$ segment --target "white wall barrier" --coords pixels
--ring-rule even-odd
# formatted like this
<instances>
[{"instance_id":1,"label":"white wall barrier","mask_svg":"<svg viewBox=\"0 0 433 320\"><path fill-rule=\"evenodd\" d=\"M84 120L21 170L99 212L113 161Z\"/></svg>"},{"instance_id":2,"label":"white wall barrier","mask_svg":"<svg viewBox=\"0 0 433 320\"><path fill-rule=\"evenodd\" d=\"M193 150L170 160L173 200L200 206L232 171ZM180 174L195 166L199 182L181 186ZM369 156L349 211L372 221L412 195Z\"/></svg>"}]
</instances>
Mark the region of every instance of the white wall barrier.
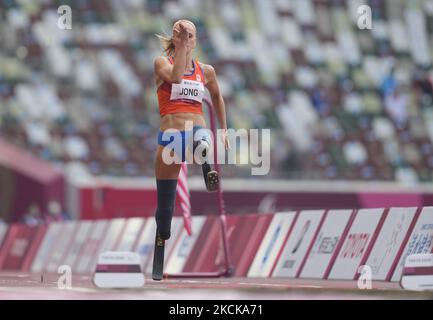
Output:
<instances>
[{"instance_id":1,"label":"white wall barrier","mask_svg":"<svg viewBox=\"0 0 433 320\"><path fill-rule=\"evenodd\" d=\"M94 259L100 251L99 249L104 239L105 234L110 224L110 220L98 220L93 223L93 227L91 231L89 236L84 244L79 258L76 263L73 267L74 272L82 274L87 274L93 272L93 267Z\"/></svg>"},{"instance_id":2,"label":"white wall barrier","mask_svg":"<svg viewBox=\"0 0 433 320\"><path fill-rule=\"evenodd\" d=\"M373 243L376 232L380 227L380 223L383 216L384 209L363 209L358 211L346 237L336 260L333 264L329 278L330 279L354 279L364 257L368 254L369 246Z\"/></svg>"},{"instance_id":3,"label":"white wall barrier","mask_svg":"<svg viewBox=\"0 0 433 320\"><path fill-rule=\"evenodd\" d=\"M8 227L6 223L0 222L0 245L1 245L8 229Z\"/></svg>"},{"instance_id":4,"label":"white wall barrier","mask_svg":"<svg viewBox=\"0 0 433 320\"><path fill-rule=\"evenodd\" d=\"M303 269L301 274L301 278L314 278L321 279L324 277L333 256L338 249L338 245L348 224L349 220L353 214L353 210L332 210L327 213L326 218L321 228Z\"/></svg>"},{"instance_id":5,"label":"white wall barrier","mask_svg":"<svg viewBox=\"0 0 433 320\"><path fill-rule=\"evenodd\" d=\"M365 265L371 266L373 280L388 280L392 275L392 271L394 262L399 253L401 247L405 237L409 231L409 227L414 219L417 208L393 208L387 213L387 217Z\"/></svg>"},{"instance_id":6,"label":"white wall barrier","mask_svg":"<svg viewBox=\"0 0 433 320\"><path fill-rule=\"evenodd\" d=\"M399 281L402 273L405 260L408 255L415 254L419 254L432 253L433 243L433 207L425 207L420 212L419 216L405 246L401 256L391 279L393 281Z\"/></svg>"},{"instance_id":7,"label":"white wall barrier","mask_svg":"<svg viewBox=\"0 0 433 320\"><path fill-rule=\"evenodd\" d=\"M433 249L433 207L417 208L366 209L356 210L307 210L295 212L281 212L274 214L261 241L257 241L256 255L248 267L248 277L273 277L357 280L360 265L367 265L371 267L373 280L382 281L400 281L405 259L409 254L431 253ZM47 227L41 227L45 234L34 256L26 257L31 262L30 271L35 273L44 272L56 273L60 265L70 265L73 272L80 274L89 274L94 271L99 253L107 251L131 251L139 254L143 272L151 274L156 223L153 217L149 218L120 218L109 220L89 220L52 223ZM184 229L182 217L173 217L172 235L166 246L166 273L182 272L202 231L207 217L194 215L192 221L193 234L190 238ZM13 240L14 233L7 232L9 225L0 222L0 243ZM5 245L0 250L0 257L7 260L10 255ZM4 265L14 265L3 260ZM243 223L241 217L237 223Z\"/></svg>"},{"instance_id":8,"label":"white wall barrier","mask_svg":"<svg viewBox=\"0 0 433 320\"><path fill-rule=\"evenodd\" d=\"M275 265L277 257L280 251L292 225L296 215L296 212L290 212L286 213L277 213L275 214L262 242L248 273L248 277L269 277L271 274Z\"/></svg>"},{"instance_id":9,"label":"white wall barrier","mask_svg":"<svg viewBox=\"0 0 433 320\"><path fill-rule=\"evenodd\" d=\"M318 227L325 213L325 210L312 210L310 211L302 211L297 218L293 229L288 239L283 248L282 253L278 260L276 268L271 276L276 277L296 277L304 258L306 255Z\"/></svg>"}]
</instances>

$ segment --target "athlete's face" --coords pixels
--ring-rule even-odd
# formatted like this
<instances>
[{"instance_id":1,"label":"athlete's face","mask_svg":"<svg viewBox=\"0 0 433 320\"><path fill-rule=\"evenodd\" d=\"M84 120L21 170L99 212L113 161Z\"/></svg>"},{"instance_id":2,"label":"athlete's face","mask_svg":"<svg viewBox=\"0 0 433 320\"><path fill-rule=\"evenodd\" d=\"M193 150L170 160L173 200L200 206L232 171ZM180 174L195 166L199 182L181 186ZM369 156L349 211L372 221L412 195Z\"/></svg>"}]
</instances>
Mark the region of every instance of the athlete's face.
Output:
<instances>
[{"instance_id":1,"label":"athlete's face","mask_svg":"<svg viewBox=\"0 0 433 320\"><path fill-rule=\"evenodd\" d=\"M196 29L193 23L187 20L181 20L177 22L176 22L173 27L173 31L179 32L179 24L182 23L182 24L187 31L188 35L188 43L187 48L188 46L188 52L191 52L196 46Z\"/></svg>"}]
</instances>

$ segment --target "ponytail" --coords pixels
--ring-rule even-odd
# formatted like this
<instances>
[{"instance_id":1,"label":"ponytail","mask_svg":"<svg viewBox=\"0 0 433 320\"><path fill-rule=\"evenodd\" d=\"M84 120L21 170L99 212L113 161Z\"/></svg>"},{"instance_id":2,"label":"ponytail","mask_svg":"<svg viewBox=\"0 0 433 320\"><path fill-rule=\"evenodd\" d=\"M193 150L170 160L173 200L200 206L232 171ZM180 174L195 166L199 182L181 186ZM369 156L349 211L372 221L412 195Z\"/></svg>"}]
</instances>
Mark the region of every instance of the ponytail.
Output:
<instances>
[{"instance_id":1,"label":"ponytail","mask_svg":"<svg viewBox=\"0 0 433 320\"><path fill-rule=\"evenodd\" d=\"M157 33L156 37L157 36L165 53L168 55L166 56L172 56L174 53L175 47L172 38L170 38L166 36L158 35Z\"/></svg>"}]
</instances>

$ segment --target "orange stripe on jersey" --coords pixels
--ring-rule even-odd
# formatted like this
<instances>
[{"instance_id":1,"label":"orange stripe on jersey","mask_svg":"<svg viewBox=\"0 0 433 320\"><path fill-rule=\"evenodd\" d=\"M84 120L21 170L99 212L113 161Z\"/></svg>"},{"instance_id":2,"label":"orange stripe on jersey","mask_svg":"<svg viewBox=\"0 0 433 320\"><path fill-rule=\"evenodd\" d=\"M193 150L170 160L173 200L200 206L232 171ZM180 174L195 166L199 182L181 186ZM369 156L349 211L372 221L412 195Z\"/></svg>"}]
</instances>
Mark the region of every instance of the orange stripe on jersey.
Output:
<instances>
[{"instance_id":1,"label":"orange stripe on jersey","mask_svg":"<svg viewBox=\"0 0 433 320\"><path fill-rule=\"evenodd\" d=\"M191 74L186 74L183 76L183 80L181 84L172 84L165 81L157 88L157 95L160 114L162 116L167 114L182 113L192 113L203 114L202 107L202 99L204 92L204 73L197 60L193 60L193 70ZM170 56L169 61L173 65L173 60Z\"/></svg>"}]
</instances>

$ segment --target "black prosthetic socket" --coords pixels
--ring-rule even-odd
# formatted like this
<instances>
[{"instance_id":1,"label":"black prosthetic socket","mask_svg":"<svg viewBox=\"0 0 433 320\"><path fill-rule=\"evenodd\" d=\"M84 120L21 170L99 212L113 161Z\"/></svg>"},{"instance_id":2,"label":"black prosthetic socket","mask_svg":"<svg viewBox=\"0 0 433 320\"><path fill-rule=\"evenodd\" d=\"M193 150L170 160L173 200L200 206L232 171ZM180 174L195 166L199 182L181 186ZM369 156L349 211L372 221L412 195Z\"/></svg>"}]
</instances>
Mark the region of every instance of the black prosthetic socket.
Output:
<instances>
[{"instance_id":1,"label":"black prosthetic socket","mask_svg":"<svg viewBox=\"0 0 433 320\"><path fill-rule=\"evenodd\" d=\"M206 143L206 141L198 140L199 141L194 141L194 152L198 146L202 147L202 155L203 159L205 159L204 163L201 164L203 175L206 184L208 184L207 178L208 174L212 169L210 165L207 160L208 152L208 151L207 147L205 147L199 146L203 143Z\"/></svg>"},{"instance_id":2,"label":"black prosthetic socket","mask_svg":"<svg viewBox=\"0 0 433 320\"><path fill-rule=\"evenodd\" d=\"M219 184L219 177L217 172L212 169L209 163L210 150L209 149L211 146L210 140L208 135L204 134L200 137L196 137L196 133L194 131L194 140L193 149L194 155L198 147L198 152L201 152L202 159L202 163L201 163L203 175L207 190L210 192L214 192L218 190Z\"/></svg>"},{"instance_id":3,"label":"black prosthetic socket","mask_svg":"<svg viewBox=\"0 0 433 320\"><path fill-rule=\"evenodd\" d=\"M157 180L157 190L158 206L155 214L157 226L158 234L162 240L168 240L171 235L171 224L175 202L176 192L177 180Z\"/></svg>"},{"instance_id":4,"label":"black prosthetic socket","mask_svg":"<svg viewBox=\"0 0 433 320\"><path fill-rule=\"evenodd\" d=\"M207 149L211 146L209 139L205 134L201 137L196 138L196 132L202 128L198 126L197 126L195 127L194 128L194 134L193 151L195 154L196 149L200 147L202 158L203 156L204 162L200 165L202 165L203 173L206 177L206 175L211 169L210 165L208 163L209 150Z\"/></svg>"}]
</instances>

